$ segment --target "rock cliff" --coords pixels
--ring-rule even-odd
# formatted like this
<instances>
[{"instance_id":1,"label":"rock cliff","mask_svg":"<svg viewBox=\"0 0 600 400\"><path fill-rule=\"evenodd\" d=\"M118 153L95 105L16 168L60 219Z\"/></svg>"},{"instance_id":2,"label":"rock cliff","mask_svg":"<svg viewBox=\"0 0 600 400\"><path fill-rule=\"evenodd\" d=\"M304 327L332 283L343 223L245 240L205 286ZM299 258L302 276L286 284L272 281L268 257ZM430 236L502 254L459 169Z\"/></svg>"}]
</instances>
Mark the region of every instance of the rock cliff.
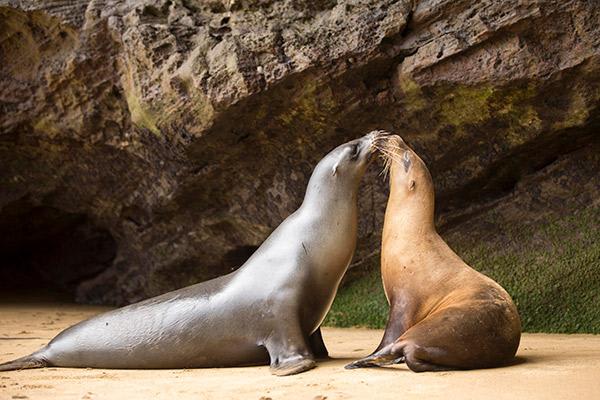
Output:
<instances>
[{"instance_id":1,"label":"rock cliff","mask_svg":"<svg viewBox=\"0 0 600 400\"><path fill-rule=\"evenodd\" d=\"M331 148L375 128L399 132L429 164L436 185L438 226L454 238L497 238L496 222L534 225L544 219L600 204L599 148L600 50L600 7L594 1L536 0L525 1L407 0L320 1L226 0L52 1L0 0L0 250L7 261L0 275L23 281L31 270L47 281L74 291L81 302L122 304L223 274L239 267L261 242L300 202L313 165ZM361 213L359 247L354 265L370 265L376 259L387 189L375 163L365 180L360 200Z\"/></svg>"}]
</instances>

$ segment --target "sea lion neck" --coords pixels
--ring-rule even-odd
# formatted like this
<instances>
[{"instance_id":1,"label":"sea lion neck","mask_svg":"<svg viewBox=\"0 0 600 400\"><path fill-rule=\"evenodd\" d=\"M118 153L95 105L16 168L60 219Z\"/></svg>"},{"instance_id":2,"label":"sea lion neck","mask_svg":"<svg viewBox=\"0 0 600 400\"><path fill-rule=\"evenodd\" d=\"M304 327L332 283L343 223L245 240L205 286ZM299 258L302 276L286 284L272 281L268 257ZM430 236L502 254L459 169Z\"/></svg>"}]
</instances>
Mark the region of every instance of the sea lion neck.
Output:
<instances>
[{"instance_id":1,"label":"sea lion neck","mask_svg":"<svg viewBox=\"0 0 600 400\"><path fill-rule=\"evenodd\" d=\"M403 168L394 161L391 168L390 185L390 193L387 204L385 217L384 230L384 234L387 233L397 235L401 235L407 239L417 238L421 235L430 233L437 234L434 222L434 199L433 186L431 181L427 179L429 174L420 174L410 179L415 179L415 183L412 189L405 178L396 174L404 173L398 169Z\"/></svg>"},{"instance_id":2,"label":"sea lion neck","mask_svg":"<svg viewBox=\"0 0 600 400\"><path fill-rule=\"evenodd\" d=\"M343 203L347 202L350 203L357 200L358 196L358 184L352 184L349 182L323 183L318 181L314 183L310 182L307 188L302 204L323 204L324 202L333 200L337 203Z\"/></svg>"}]
</instances>

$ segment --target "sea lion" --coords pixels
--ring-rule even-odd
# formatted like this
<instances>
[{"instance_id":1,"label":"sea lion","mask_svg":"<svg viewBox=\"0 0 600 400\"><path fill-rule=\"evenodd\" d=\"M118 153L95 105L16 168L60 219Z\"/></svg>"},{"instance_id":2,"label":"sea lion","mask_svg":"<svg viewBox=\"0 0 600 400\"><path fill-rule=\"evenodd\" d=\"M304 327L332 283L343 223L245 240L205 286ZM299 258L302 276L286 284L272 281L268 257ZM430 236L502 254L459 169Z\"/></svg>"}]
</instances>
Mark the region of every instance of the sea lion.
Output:
<instances>
[{"instance_id":1,"label":"sea lion","mask_svg":"<svg viewBox=\"0 0 600 400\"><path fill-rule=\"evenodd\" d=\"M390 192L385 215L381 253L381 272L386 295L390 307L388 320L383 339L373 354L346 366L348 369L404 362L414 372L495 367L511 362L520 343L521 326L519 314L510 296L499 284L468 266L445 242L438 234L434 225L434 188L430 173L421 159L398 135L380 135L375 146L381 151L390 174Z\"/></svg>"},{"instance_id":2,"label":"sea lion","mask_svg":"<svg viewBox=\"0 0 600 400\"><path fill-rule=\"evenodd\" d=\"M227 275L165 294L93 317L64 330L40 350L28 356L0 365L0 371L37 367L147 368L184 368L259 365L269 364L274 375L290 375L311 369L316 365L315 357L328 355L320 334L320 326L332 303L340 282L353 256L357 239L357 201L359 184L373 151L372 145L377 135L370 134L335 148L320 161L311 175L303 202L298 209L280 224L240 269Z\"/></svg>"}]
</instances>

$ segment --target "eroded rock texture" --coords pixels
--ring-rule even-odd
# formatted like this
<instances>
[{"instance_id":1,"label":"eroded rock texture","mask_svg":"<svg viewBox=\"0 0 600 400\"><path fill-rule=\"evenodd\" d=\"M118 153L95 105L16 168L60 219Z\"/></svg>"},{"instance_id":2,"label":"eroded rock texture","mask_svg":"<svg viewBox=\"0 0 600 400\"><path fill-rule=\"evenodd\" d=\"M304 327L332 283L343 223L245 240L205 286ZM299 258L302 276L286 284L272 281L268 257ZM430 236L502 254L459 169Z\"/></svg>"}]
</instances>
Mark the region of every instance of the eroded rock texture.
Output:
<instances>
[{"instance_id":1,"label":"eroded rock texture","mask_svg":"<svg viewBox=\"0 0 600 400\"><path fill-rule=\"evenodd\" d=\"M480 234L487 229L477 216L497 208L499 217L529 224L549 213L571 212L576 207L598 207L599 198L598 157L583 156L580 149L596 147L600 96L600 7L594 1L466 1L446 0L282 1L260 0L20 1L2 0L0 4L0 249L6 261L3 272L26 265L48 280L75 290L80 301L121 304L220 275L241 265L276 225L299 205L312 167L331 147L376 128L400 132L429 163L437 187L439 223L442 228ZM366 178L361 198L360 243L354 263L364 265L377 254L387 191L375 165ZM50 246L50 263L37 251ZM590 161L577 168L580 158ZM590 178L580 185L579 176Z\"/></svg>"}]
</instances>

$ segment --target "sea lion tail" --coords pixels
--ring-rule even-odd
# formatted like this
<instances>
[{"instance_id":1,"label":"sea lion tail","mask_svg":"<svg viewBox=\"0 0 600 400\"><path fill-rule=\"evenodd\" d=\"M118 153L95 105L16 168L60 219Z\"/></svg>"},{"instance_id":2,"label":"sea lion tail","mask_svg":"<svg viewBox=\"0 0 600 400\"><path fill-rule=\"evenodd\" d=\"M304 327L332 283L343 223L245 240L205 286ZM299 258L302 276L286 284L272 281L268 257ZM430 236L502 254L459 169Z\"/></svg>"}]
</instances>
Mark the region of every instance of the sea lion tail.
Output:
<instances>
[{"instance_id":1,"label":"sea lion tail","mask_svg":"<svg viewBox=\"0 0 600 400\"><path fill-rule=\"evenodd\" d=\"M33 353L33 354L26 356L7 362L0 364L0 371L5 371L26 369L41 368L51 365L38 353Z\"/></svg>"}]
</instances>

